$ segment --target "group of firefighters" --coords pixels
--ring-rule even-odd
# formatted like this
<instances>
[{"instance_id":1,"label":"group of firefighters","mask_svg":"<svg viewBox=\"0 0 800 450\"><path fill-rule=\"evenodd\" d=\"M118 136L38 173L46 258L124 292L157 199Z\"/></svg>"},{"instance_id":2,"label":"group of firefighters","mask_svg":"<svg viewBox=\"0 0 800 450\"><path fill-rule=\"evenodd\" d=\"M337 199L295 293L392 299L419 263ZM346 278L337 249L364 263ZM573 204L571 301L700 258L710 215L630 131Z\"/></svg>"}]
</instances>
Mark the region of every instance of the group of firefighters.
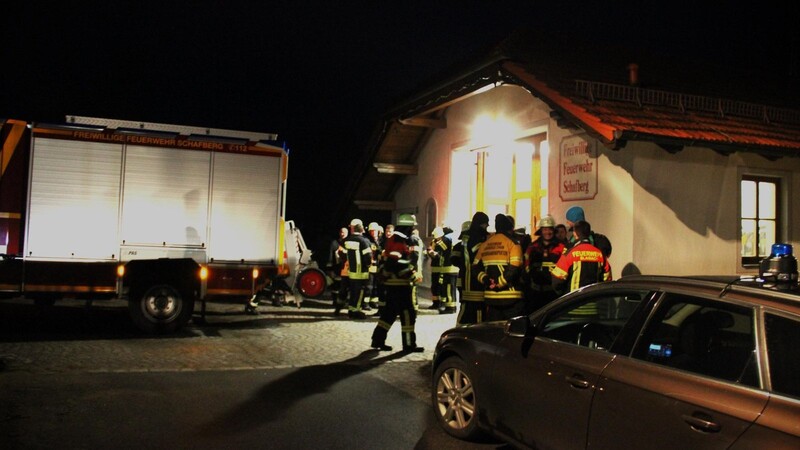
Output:
<instances>
[{"instance_id":1,"label":"group of firefighters","mask_svg":"<svg viewBox=\"0 0 800 450\"><path fill-rule=\"evenodd\" d=\"M416 217L411 214L400 214L395 224L382 227L374 221L365 229L361 219L352 219L349 228L340 228L338 239L332 241L327 269L333 281L332 290L336 314L346 307L349 318L366 319L365 311L377 310L378 322L372 336L372 347L381 350L392 350L385 343L388 331L396 319L400 317L404 351L418 352L424 350L416 345L415 325L418 307L416 288L422 280L422 266L425 256L430 260L432 308L443 314L455 313L457 302L461 305L455 322L459 325L506 319L532 312L565 293L586 285L611 279L609 260L612 245L606 236L592 231L582 208L575 206L566 212L566 225L557 225L552 216L547 215L539 221L534 238L526 234L524 228L515 229L513 217L502 214L495 215L495 233L488 232L489 218L484 212L476 212L470 221L463 222L458 242L454 244L449 235L454 231L446 227L437 227L432 231L430 244L425 248L416 228Z\"/></svg>"}]
</instances>

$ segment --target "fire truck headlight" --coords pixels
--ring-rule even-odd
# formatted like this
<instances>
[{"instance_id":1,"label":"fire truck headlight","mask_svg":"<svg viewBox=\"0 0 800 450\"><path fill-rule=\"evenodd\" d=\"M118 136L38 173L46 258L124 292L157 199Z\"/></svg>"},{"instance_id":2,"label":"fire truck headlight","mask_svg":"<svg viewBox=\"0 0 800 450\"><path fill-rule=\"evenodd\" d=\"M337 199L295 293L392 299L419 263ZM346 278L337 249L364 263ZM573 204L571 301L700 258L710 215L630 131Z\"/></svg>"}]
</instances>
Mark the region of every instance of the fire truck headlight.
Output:
<instances>
[{"instance_id":1,"label":"fire truck headlight","mask_svg":"<svg viewBox=\"0 0 800 450\"><path fill-rule=\"evenodd\" d=\"M208 277L208 268L204 266L201 266L199 274L201 280L206 280Z\"/></svg>"},{"instance_id":2,"label":"fire truck headlight","mask_svg":"<svg viewBox=\"0 0 800 450\"><path fill-rule=\"evenodd\" d=\"M257 279L260 273L258 268L254 268L252 271L252 277L253 279Z\"/></svg>"},{"instance_id":3,"label":"fire truck headlight","mask_svg":"<svg viewBox=\"0 0 800 450\"><path fill-rule=\"evenodd\" d=\"M121 264L117 266L117 274L120 278L124 276L125 272L125 266Z\"/></svg>"}]
</instances>

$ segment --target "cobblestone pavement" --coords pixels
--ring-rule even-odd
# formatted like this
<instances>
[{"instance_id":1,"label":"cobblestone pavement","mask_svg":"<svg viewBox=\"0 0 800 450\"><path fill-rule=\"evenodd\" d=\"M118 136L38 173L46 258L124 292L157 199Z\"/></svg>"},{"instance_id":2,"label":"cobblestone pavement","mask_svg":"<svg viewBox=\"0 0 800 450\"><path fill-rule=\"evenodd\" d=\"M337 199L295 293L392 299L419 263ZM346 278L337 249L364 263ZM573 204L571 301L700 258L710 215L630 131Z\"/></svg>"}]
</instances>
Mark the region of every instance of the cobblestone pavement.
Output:
<instances>
[{"instance_id":1,"label":"cobblestone pavement","mask_svg":"<svg viewBox=\"0 0 800 450\"><path fill-rule=\"evenodd\" d=\"M55 309L48 314L64 314L62 321L71 320L77 308L83 325L72 332L60 332L50 337L46 328L32 340L3 334L0 339L0 374L53 373L164 372L289 368L340 363L355 364L377 364L370 373L421 399L427 399L430 367L433 350L440 334L455 323L455 314L442 315L426 309L430 301L420 298L420 310L416 328L418 344L426 349L423 353L378 352L369 348L371 334L377 322L376 316L361 320L348 319L345 313L334 317L331 301L305 300L300 309L289 303L281 307L261 306L259 316L244 315L242 304L226 303L208 303L205 324L193 322L175 336L152 337L140 335L123 325L120 332L94 331L91 324L116 320L123 324L127 319L126 311L99 310L96 314L107 314L103 317L87 319L84 307ZM392 326L387 343L397 349L402 348L399 321Z\"/></svg>"}]
</instances>

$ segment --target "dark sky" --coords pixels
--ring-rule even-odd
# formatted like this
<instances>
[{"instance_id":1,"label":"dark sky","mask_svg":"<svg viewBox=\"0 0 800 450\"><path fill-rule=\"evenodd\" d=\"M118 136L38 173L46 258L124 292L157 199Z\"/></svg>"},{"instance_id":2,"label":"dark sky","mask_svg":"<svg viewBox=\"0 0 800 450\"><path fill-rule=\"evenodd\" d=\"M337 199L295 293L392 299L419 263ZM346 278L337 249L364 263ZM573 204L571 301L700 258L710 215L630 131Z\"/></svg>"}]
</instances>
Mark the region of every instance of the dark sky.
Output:
<instances>
[{"instance_id":1,"label":"dark sky","mask_svg":"<svg viewBox=\"0 0 800 450\"><path fill-rule=\"evenodd\" d=\"M452 65L479 55L519 27L584 37L588 40L625 39L660 53L690 53L717 58L728 64L773 64L781 70L797 70L797 14L790 14L788 5L778 8L740 2L620 1L400 1L321 2L287 1L164 1L63 2L21 1L2 7L0 18L2 69L0 75L0 117L37 121L60 121L67 114L278 133L291 150L287 215L315 233L326 227L338 203L337 189L348 176L347 167L362 153L381 115L425 82Z\"/></svg>"}]
</instances>

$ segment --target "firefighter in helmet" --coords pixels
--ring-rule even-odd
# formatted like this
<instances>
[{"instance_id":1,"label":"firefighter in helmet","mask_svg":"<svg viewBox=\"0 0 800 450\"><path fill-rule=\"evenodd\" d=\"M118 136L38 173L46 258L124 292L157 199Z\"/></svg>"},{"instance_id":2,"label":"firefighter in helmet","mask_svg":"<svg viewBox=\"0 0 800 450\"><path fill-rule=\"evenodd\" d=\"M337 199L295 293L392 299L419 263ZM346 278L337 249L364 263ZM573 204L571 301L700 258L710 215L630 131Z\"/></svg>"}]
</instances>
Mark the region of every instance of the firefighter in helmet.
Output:
<instances>
[{"instance_id":1,"label":"firefighter in helmet","mask_svg":"<svg viewBox=\"0 0 800 450\"><path fill-rule=\"evenodd\" d=\"M455 313L455 298L458 279L458 268L452 264L452 239L446 234L453 231L449 228L435 227L432 233L432 240L430 245L427 250L427 255L431 261L431 290L433 305L436 306L440 314L446 314Z\"/></svg>"},{"instance_id":2,"label":"firefighter in helmet","mask_svg":"<svg viewBox=\"0 0 800 450\"><path fill-rule=\"evenodd\" d=\"M367 238L369 239L373 255L372 259L372 263L369 269L369 280L367 286L367 290L365 297L363 310L368 311L378 308L379 298L379 286L377 274L377 269L378 261L381 255L382 248L381 248L383 232L383 227L376 222L372 222L368 225L367 232Z\"/></svg>"},{"instance_id":3,"label":"firefighter in helmet","mask_svg":"<svg viewBox=\"0 0 800 450\"><path fill-rule=\"evenodd\" d=\"M473 264L481 245L488 238L488 231L489 217L484 213L479 211L474 214L471 221L463 222L461 236L460 247L453 252L454 263L459 269L459 274L461 289L461 305L456 322L460 326L483 322L485 314L484 294L483 287L477 278L477 273L474 269Z\"/></svg>"},{"instance_id":4,"label":"firefighter in helmet","mask_svg":"<svg viewBox=\"0 0 800 450\"><path fill-rule=\"evenodd\" d=\"M363 222L359 219L353 219L350 224L351 232L344 242L344 246L347 254L348 266L348 274L350 291L348 309L348 317L358 319L364 319L367 317L362 310L363 303L366 293L367 284L369 279L369 269L372 263L372 250L370 242L363 234L364 230Z\"/></svg>"},{"instance_id":5,"label":"firefighter in helmet","mask_svg":"<svg viewBox=\"0 0 800 450\"><path fill-rule=\"evenodd\" d=\"M538 228L535 234L537 238L526 247L524 258L524 267L526 286L525 312L530 313L559 297L552 285L551 271L555 266L564 251L565 245L557 238L555 229L556 223L552 215L546 215L538 222Z\"/></svg>"},{"instance_id":6,"label":"firefighter in helmet","mask_svg":"<svg viewBox=\"0 0 800 450\"><path fill-rule=\"evenodd\" d=\"M487 321L504 320L524 314L521 276L523 259L521 247L513 235L513 222L504 214L497 214L495 218L495 225L496 233L492 235L481 245L475 260L475 267L478 279L484 287L484 300L486 305Z\"/></svg>"},{"instance_id":7,"label":"firefighter in helmet","mask_svg":"<svg viewBox=\"0 0 800 450\"><path fill-rule=\"evenodd\" d=\"M386 338L391 327L399 315L401 323L402 347L404 352L421 352L425 350L421 347L417 346L415 328L417 314L414 302L413 293L414 285L418 277L419 267L412 249L414 243L410 236L417 219L411 214L400 214L397 220L396 227L391 239L387 239L383 252L379 273L383 283L386 304L380 311L379 320L373 332L371 340L371 347L379 350L388 351L392 350L391 346L386 345Z\"/></svg>"}]
</instances>

